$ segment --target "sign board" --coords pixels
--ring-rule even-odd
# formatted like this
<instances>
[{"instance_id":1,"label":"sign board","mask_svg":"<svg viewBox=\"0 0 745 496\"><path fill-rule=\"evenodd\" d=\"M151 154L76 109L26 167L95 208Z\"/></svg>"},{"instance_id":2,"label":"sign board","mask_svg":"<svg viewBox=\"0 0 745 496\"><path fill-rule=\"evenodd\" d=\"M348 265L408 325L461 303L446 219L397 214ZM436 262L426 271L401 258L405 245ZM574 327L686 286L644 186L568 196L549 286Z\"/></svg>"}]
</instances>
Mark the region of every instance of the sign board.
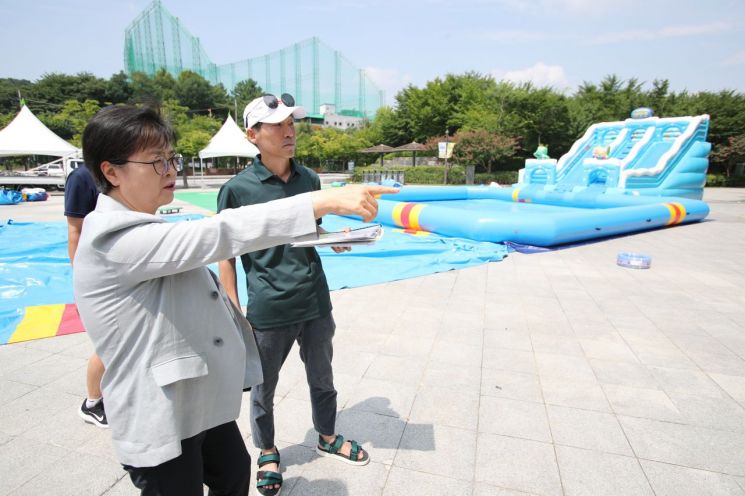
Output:
<instances>
[{"instance_id":1,"label":"sign board","mask_svg":"<svg viewBox=\"0 0 745 496\"><path fill-rule=\"evenodd\" d=\"M453 149L456 143L454 142L438 142L438 157L442 159L446 158L448 159L452 158Z\"/></svg>"}]
</instances>

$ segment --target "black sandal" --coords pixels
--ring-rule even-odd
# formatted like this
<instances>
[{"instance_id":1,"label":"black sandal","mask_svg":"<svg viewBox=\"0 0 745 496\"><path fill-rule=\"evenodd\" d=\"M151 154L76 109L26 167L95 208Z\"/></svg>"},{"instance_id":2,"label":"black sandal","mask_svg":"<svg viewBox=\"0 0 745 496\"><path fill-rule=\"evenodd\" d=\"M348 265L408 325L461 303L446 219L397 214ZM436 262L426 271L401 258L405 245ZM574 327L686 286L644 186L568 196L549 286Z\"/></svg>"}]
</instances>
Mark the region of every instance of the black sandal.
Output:
<instances>
[{"instance_id":1,"label":"black sandal","mask_svg":"<svg viewBox=\"0 0 745 496\"><path fill-rule=\"evenodd\" d=\"M350 439L351 448L348 456L343 454L339 451L343 445L344 439L342 435L337 435L333 443L326 443L323 438L319 435L318 444L316 451L319 455L337 459L351 465L361 466L367 464L370 460L368 452L363 449L356 441ZM362 458L357 457L359 453L362 453Z\"/></svg>"},{"instance_id":2,"label":"black sandal","mask_svg":"<svg viewBox=\"0 0 745 496\"><path fill-rule=\"evenodd\" d=\"M265 471L259 470L257 473L257 491L263 496L278 496L280 493L283 480L281 473L273 471ZM264 455L260 455L257 461L259 469L265 465L272 463L276 463L279 471L280 459L279 451ZM271 487L275 485L279 485L279 488Z\"/></svg>"}]
</instances>

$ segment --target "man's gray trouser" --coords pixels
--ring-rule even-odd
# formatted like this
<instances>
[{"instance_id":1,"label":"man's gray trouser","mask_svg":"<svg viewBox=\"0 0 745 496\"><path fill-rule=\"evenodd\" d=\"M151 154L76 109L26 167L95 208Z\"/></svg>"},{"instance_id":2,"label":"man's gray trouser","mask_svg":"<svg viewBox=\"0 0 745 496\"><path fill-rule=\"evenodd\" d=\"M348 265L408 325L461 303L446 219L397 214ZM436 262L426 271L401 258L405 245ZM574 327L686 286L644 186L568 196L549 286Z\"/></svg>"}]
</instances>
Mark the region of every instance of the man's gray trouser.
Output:
<instances>
[{"instance_id":1,"label":"man's gray trouser","mask_svg":"<svg viewBox=\"0 0 745 496\"><path fill-rule=\"evenodd\" d=\"M328 316L282 327L256 330L255 337L261 360L264 383L254 387L251 392L251 426L254 445L260 449L271 449L275 444L273 401L280 370L296 340L298 342L300 355L305 366L307 379L310 389L313 425L316 431L325 435L333 435L335 431L336 407L337 392L334 387L332 365L333 349L332 340L336 326L330 313Z\"/></svg>"}]
</instances>

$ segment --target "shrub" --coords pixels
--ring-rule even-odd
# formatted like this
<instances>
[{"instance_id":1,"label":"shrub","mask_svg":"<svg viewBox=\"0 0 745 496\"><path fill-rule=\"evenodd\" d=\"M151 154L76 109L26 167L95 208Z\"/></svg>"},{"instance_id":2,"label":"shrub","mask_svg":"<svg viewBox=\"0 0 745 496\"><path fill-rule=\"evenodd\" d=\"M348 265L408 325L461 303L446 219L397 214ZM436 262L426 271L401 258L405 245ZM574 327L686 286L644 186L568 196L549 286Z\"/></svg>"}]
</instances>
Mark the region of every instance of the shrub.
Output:
<instances>
[{"instance_id":1,"label":"shrub","mask_svg":"<svg viewBox=\"0 0 745 496\"><path fill-rule=\"evenodd\" d=\"M723 174L707 174L707 178L706 187L745 187L745 175L735 175L728 177Z\"/></svg>"},{"instance_id":2,"label":"shrub","mask_svg":"<svg viewBox=\"0 0 745 496\"><path fill-rule=\"evenodd\" d=\"M382 169L378 167L355 167L352 179L353 182L363 182L364 172L390 172L396 170L404 170L405 174L405 184L414 185L442 185L444 178L444 168L436 166L425 166L421 167L411 167L391 169ZM463 167L459 165L453 165L448 172L448 184L465 184L465 171Z\"/></svg>"},{"instance_id":3,"label":"shrub","mask_svg":"<svg viewBox=\"0 0 745 496\"><path fill-rule=\"evenodd\" d=\"M497 171L499 172L485 173L479 173L475 174L474 184L490 184L491 182L495 182L501 185L511 185L518 182L518 171Z\"/></svg>"}]
</instances>

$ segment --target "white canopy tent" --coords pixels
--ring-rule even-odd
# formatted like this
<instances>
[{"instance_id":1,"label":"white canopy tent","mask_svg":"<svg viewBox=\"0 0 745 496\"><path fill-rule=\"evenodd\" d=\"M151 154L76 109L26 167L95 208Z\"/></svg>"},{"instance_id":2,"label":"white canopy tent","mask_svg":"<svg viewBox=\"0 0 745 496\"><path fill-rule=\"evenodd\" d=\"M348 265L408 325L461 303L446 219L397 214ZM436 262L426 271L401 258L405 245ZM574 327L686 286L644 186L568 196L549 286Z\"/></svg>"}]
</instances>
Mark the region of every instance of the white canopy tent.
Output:
<instances>
[{"instance_id":1,"label":"white canopy tent","mask_svg":"<svg viewBox=\"0 0 745 496\"><path fill-rule=\"evenodd\" d=\"M0 157L8 156L27 155L66 156L79 152L80 150L58 136L44 125L24 104L17 116L4 129L0 130Z\"/></svg>"},{"instance_id":2,"label":"white canopy tent","mask_svg":"<svg viewBox=\"0 0 745 496\"><path fill-rule=\"evenodd\" d=\"M252 158L259 154L258 148L251 143L247 138L245 134L236 123L229 113L222 127L211 139L207 147L199 152L200 166L203 175L203 159L226 156L245 157Z\"/></svg>"}]
</instances>

